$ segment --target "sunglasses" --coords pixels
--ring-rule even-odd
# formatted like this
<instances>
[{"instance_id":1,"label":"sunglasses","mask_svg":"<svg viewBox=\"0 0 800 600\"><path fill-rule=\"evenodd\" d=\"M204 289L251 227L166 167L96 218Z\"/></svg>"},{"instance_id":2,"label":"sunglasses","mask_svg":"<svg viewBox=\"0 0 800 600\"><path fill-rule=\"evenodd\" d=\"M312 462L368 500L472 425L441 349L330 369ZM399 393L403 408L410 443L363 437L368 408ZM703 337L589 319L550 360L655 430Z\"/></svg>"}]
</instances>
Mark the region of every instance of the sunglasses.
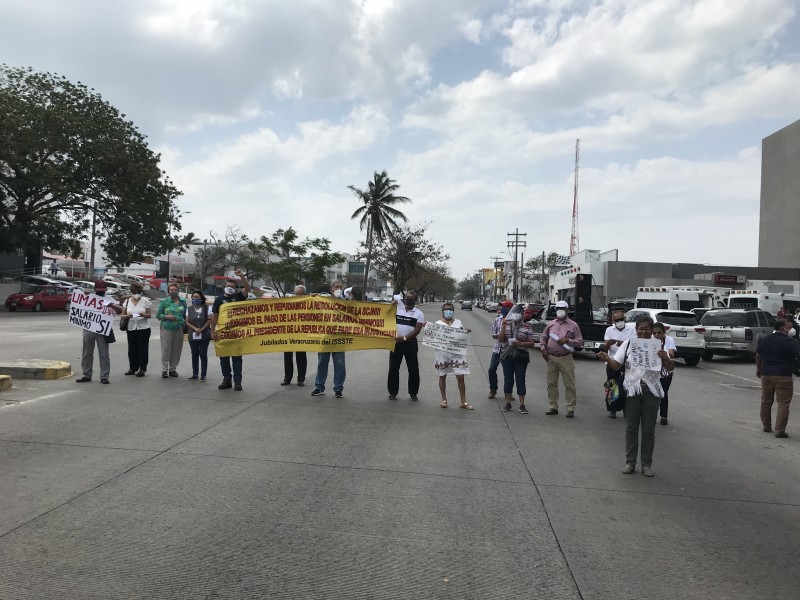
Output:
<instances>
[{"instance_id":1,"label":"sunglasses","mask_svg":"<svg viewBox=\"0 0 800 600\"><path fill-rule=\"evenodd\" d=\"M620 322L624 322L624 318L619 318L621 319L614 319L613 322L616 323Z\"/></svg>"}]
</instances>

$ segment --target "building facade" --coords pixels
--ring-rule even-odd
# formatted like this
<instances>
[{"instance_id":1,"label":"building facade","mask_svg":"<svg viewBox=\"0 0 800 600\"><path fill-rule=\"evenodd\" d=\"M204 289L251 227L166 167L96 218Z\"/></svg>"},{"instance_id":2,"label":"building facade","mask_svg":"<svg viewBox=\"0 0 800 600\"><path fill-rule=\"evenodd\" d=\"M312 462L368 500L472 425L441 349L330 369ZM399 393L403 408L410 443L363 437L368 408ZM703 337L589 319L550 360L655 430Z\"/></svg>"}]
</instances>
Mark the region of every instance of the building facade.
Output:
<instances>
[{"instance_id":1,"label":"building facade","mask_svg":"<svg viewBox=\"0 0 800 600\"><path fill-rule=\"evenodd\" d=\"M762 163L758 263L760 267L800 267L800 232L796 215L797 211L800 206L800 119L762 140Z\"/></svg>"}]
</instances>

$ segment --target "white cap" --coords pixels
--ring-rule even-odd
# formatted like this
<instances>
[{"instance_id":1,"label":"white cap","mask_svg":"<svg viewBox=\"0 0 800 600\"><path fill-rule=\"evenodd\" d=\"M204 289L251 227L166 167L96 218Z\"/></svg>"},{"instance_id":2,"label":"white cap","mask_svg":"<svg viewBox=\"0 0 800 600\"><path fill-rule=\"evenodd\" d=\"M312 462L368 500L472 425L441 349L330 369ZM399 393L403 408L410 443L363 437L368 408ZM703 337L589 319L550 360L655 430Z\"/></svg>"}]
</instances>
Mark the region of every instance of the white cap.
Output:
<instances>
[{"instance_id":1,"label":"white cap","mask_svg":"<svg viewBox=\"0 0 800 600\"><path fill-rule=\"evenodd\" d=\"M562 308L566 309L569 307L567 302L562 300L557 302L556 301L555 307L558 308Z\"/></svg>"}]
</instances>

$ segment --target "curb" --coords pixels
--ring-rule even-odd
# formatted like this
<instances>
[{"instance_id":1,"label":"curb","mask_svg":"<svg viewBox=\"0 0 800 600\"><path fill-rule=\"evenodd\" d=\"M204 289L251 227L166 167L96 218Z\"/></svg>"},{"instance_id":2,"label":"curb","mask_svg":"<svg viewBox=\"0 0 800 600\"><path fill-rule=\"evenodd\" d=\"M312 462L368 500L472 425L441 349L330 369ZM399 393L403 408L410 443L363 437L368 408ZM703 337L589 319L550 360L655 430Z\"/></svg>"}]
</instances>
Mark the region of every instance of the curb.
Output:
<instances>
[{"instance_id":1,"label":"curb","mask_svg":"<svg viewBox=\"0 0 800 600\"><path fill-rule=\"evenodd\" d=\"M60 361L32 359L34 360L23 360L9 361L0 363L0 376L9 376L9 378L22 379L47 380L54 380L72 375L71 363Z\"/></svg>"}]
</instances>

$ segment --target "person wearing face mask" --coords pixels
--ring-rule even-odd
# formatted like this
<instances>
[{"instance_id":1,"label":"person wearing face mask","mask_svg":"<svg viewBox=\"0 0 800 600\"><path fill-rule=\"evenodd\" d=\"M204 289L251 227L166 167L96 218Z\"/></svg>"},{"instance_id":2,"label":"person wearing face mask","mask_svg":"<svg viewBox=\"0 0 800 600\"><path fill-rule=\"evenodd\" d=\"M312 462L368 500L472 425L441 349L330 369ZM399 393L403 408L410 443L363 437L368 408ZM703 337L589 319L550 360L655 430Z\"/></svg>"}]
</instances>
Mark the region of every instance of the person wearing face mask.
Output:
<instances>
[{"instance_id":1,"label":"person wearing face mask","mask_svg":"<svg viewBox=\"0 0 800 600\"><path fill-rule=\"evenodd\" d=\"M210 330L211 322L211 313L205 295L199 290L195 290L192 294L191 301L192 305L186 308L186 322L188 330L188 339L191 352L192 374L188 379L193 380L198 380L198 372L200 381L206 381L207 371L207 353L211 338Z\"/></svg>"},{"instance_id":2,"label":"person wearing face mask","mask_svg":"<svg viewBox=\"0 0 800 600\"><path fill-rule=\"evenodd\" d=\"M662 366L661 376L660 380L664 394L660 401L660 425L668 425L668 393L673 377L674 369L669 369L665 366ZM653 325L653 337L661 341L662 349L668 353L670 358L674 360L677 351L677 347L674 339L670 336L666 335L666 327L663 323L657 322Z\"/></svg>"},{"instance_id":3,"label":"person wearing face mask","mask_svg":"<svg viewBox=\"0 0 800 600\"><path fill-rule=\"evenodd\" d=\"M519 402L518 410L522 414L528 415L528 411L525 404L526 390L526 373L530 360L529 349L534 347L535 343L531 326L524 321L524 313L521 306L514 306L501 323L501 327L498 339L501 343L506 345L500 356L504 377L504 394L506 402L503 411L508 412L512 410L512 393L515 383Z\"/></svg>"},{"instance_id":4,"label":"person wearing face mask","mask_svg":"<svg viewBox=\"0 0 800 600\"><path fill-rule=\"evenodd\" d=\"M497 370L500 364L500 357L501 351L505 349L508 343L502 343L498 340L504 317L506 317L511 307L513 307L513 301L505 300L499 303L498 308L497 315L492 325L492 338L495 340L488 370L489 388L489 392L488 399L495 399L498 388L498 381Z\"/></svg>"},{"instance_id":5,"label":"person wearing face mask","mask_svg":"<svg viewBox=\"0 0 800 600\"><path fill-rule=\"evenodd\" d=\"M636 338L636 332L632 324L626 325L624 311L620 310L614 310L611 317L612 325L607 328L604 335L604 351L608 353L618 348L624 341ZM606 385L609 386L613 383L620 385L621 372L613 369L606 363ZM616 418L616 411L608 410L608 418Z\"/></svg>"},{"instance_id":6,"label":"person wearing face mask","mask_svg":"<svg viewBox=\"0 0 800 600\"><path fill-rule=\"evenodd\" d=\"M238 281L230 278L225 281L224 295L217 295L212 306L211 335L212 340L216 339L216 330L221 305L226 303L233 302L245 301L250 291L250 282L238 268L234 273L243 284L242 291L237 291ZM242 356L225 356L220 358L220 364L223 377L223 381L217 388L221 390L232 388L236 391L242 391L242 377L243 361Z\"/></svg>"},{"instance_id":7,"label":"person wearing face mask","mask_svg":"<svg viewBox=\"0 0 800 600\"><path fill-rule=\"evenodd\" d=\"M436 350L434 367L438 370L439 380L439 387L442 400L440 405L443 409L448 407L446 392L446 378L448 374L455 374L460 397L461 408L468 410L473 410L473 406L466 401L465 381L464 376L470 373L465 356L446 352L441 350ZM464 330L462 322L454 317L455 312L453 303L445 303L442 307L442 319L438 320L437 324ZM467 332L472 331L466 328Z\"/></svg>"},{"instance_id":8,"label":"person wearing face mask","mask_svg":"<svg viewBox=\"0 0 800 600\"><path fill-rule=\"evenodd\" d=\"M343 387L346 377L346 367L345 352L318 352L318 365L315 380L315 388L311 395L316 397L324 394L330 361L332 360L334 369L333 386L334 394L335 398L343 398ZM336 281L331 284L331 292L336 299L344 299L343 283Z\"/></svg>"},{"instance_id":9,"label":"person wearing face mask","mask_svg":"<svg viewBox=\"0 0 800 600\"><path fill-rule=\"evenodd\" d=\"M114 333L112 328L111 334L107 336L84 329L82 333L82 357L81 361L82 377L75 380L79 383L87 383L92 381L94 350L97 346L100 365L100 380L102 384L109 384L110 366L109 344L115 341ZM94 286L94 294L98 296L105 296L107 289L106 281L98 280ZM122 313L122 307L110 298L106 306L118 314ZM90 293L84 289L85 294Z\"/></svg>"},{"instance_id":10,"label":"person wearing face mask","mask_svg":"<svg viewBox=\"0 0 800 600\"><path fill-rule=\"evenodd\" d=\"M167 289L168 295L159 304L156 316L160 323L162 378L173 377L178 377L177 368L181 357L183 345L185 317L187 307L185 301L181 299L177 284L170 284Z\"/></svg>"},{"instance_id":11,"label":"person wearing face mask","mask_svg":"<svg viewBox=\"0 0 800 600\"><path fill-rule=\"evenodd\" d=\"M786 428L788 423L789 407L793 394L792 368L796 358L800 357L800 342L788 332L794 331L791 320L778 318L775 323L773 333L761 337L758 342L756 356L756 375L761 381L761 397L760 416L764 432L772 432L772 407L776 399L778 405L775 423L775 437L780 438L787 438Z\"/></svg>"},{"instance_id":12,"label":"person wearing face mask","mask_svg":"<svg viewBox=\"0 0 800 600\"><path fill-rule=\"evenodd\" d=\"M583 348L583 340L579 326L567 316L568 305L564 300L556 302L556 318L548 323L541 335L540 342L542 356L547 363L547 389L549 408L545 415L558 415L559 392L558 385L559 375L563 378L566 392L567 418L573 418L576 405L576 390L573 358L572 354L574 350Z\"/></svg>"},{"instance_id":13,"label":"person wearing face mask","mask_svg":"<svg viewBox=\"0 0 800 600\"><path fill-rule=\"evenodd\" d=\"M410 290L402 297L402 303L398 302L398 296L394 297L392 303L397 305L396 312L396 325L397 331L395 349L390 352L389 363L389 369L387 378L388 400L396 400L400 385L400 369L403 359L405 359L408 375L408 392L411 400L417 401L420 384L417 337L424 327L425 321L424 313L416 307L417 296L415 291Z\"/></svg>"},{"instance_id":14,"label":"person wearing face mask","mask_svg":"<svg viewBox=\"0 0 800 600\"><path fill-rule=\"evenodd\" d=\"M127 322L127 335L129 368L125 375L135 375L140 378L146 375L149 358L149 342L151 334L151 327L149 321L151 314L151 303L150 299L142 295L143 287L141 283L132 283L130 287L131 296L123 302L123 312L120 319Z\"/></svg>"}]
</instances>

